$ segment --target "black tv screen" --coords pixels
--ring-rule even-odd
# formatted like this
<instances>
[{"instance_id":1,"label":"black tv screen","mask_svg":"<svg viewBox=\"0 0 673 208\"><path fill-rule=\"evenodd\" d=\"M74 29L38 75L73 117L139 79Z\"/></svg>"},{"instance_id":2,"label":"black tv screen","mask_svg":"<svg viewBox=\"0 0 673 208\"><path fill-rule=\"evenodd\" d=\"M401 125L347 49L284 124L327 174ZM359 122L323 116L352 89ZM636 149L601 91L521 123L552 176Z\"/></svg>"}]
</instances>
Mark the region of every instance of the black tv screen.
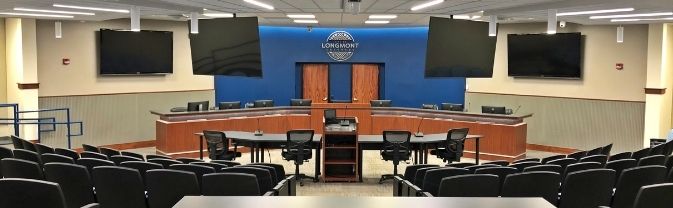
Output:
<instances>
[{"instance_id":1,"label":"black tv screen","mask_svg":"<svg viewBox=\"0 0 673 208\"><path fill-rule=\"evenodd\" d=\"M190 34L190 40L193 69L193 74L200 75L220 75L237 76L258 77L262 77L262 70L258 21L257 17L240 17L236 18L207 19L199 21L199 34Z\"/></svg>"},{"instance_id":2,"label":"black tv screen","mask_svg":"<svg viewBox=\"0 0 673 208\"><path fill-rule=\"evenodd\" d=\"M173 72L173 33L169 31L137 31L139 32L104 29L100 29L99 34L100 41L99 48L99 71L101 75L120 74L164 74Z\"/></svg>"},{"instance_id":3,"label":"black tv screen","mask_svg":"<svg viewBox=\"0 0 673 208\"><path fill-rule=\"evenodd\" d=\"M572 78L581 78L581 39L582 37L580 33L558 33L553 35L543 34L508 34L508 75L514 77L539 77Z\"/></svg>"},{"instance_id":4,"label":"black tv screen","mask_svg":"<svg viewBox=\"0 0 673 208\"><path fill-rule=\"evenodd\" d=\"M489 30L487 22L482 22L432 17L430 19L427 45L425 69L425 77L492 77L495 49L497 39L488 35Z\"/></svg>"}]
</instances>

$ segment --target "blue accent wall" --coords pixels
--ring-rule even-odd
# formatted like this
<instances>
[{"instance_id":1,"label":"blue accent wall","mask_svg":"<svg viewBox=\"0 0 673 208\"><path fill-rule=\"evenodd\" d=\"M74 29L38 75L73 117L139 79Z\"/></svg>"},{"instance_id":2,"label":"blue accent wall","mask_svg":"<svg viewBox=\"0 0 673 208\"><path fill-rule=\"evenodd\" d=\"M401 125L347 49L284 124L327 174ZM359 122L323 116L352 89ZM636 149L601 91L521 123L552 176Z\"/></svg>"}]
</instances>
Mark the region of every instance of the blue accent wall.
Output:
<instances>
[{"instance_id":1,"label":"blue accent wall","mask_svg":"<svg viewBox=\"0 0 673 208\"><path fill-rule=\"evenodd\" d=\"M224 76L215 76L215 87L216 101L240 101L244 103L260 99L273 99L276 105L289 105L289 100L293 98L300 98L301 78L298 74L301 63L376 63L382 66L381 88L380 98L393 100L393 106L410 107L420 107L423 103L438 104L442 102L464 103L465 78L424 78L424 67L428 27L398 28L315 28L310 32L304 27L290 27L260 26L260 32L263 73L263 77L259 78ZM330 33L337 30L345 30L351 34L359 45L354 55L346 62L337 62L332 60L321 47L321 43L325 42Z\"/></svg>"}]
</instances>

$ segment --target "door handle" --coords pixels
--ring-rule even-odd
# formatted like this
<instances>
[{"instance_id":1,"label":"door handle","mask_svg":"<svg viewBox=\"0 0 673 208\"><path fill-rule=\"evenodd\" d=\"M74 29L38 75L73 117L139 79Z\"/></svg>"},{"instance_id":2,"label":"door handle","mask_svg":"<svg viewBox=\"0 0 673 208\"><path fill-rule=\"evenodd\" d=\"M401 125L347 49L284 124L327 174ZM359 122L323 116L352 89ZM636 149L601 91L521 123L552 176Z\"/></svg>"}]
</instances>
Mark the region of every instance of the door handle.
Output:
<instances>
[{"instance_id":1,"label":"door handle","mask_svg":"<svg viewBox=\"0 0 673 208\"><path fill-rule=\"evenodd\" d=\"M353 101L358 101L358 99L357 98L353 98Z\"/></svg>"}]
</instances>

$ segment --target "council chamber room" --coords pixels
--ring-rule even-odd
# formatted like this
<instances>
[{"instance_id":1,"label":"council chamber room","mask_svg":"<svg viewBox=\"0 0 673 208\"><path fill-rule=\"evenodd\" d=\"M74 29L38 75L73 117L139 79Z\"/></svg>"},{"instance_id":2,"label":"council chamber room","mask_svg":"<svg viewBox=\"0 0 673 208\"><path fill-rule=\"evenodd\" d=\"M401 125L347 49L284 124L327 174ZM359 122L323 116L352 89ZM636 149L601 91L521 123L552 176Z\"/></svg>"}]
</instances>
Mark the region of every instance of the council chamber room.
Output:
<instances>
[{"instance_id":1,"label":"council chamber room","mask_svg":"<svg viewBox=\"0 0 673 208\"><path fill-rule=\"evenodd\" d=\"M673 0L160 0L4 0L0 2L0 208L301 208L305 207L396 208L673 208Z\"/></svg>"}]
</instances>

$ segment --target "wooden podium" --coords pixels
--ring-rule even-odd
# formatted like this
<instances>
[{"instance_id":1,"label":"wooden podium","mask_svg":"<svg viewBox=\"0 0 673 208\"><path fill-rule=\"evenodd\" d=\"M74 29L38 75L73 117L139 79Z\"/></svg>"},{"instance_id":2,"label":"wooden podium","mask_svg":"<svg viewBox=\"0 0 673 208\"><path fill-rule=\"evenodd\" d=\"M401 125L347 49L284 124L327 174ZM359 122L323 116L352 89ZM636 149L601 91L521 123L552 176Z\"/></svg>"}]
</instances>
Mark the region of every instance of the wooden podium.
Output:
<instances>
[{"instance_id":1,"label":"wooden podium","mask_svg":"<svg viewBox=\"0 0 673 208\"><path fill-rule=\"evenodd\" d=\"M358 164L358 121L357 117L337 117L338 124L324 124L323 144L322 145L324 154L322 176L324 182L358 182L357 166ZM340 124L345 121L348 124Z\"/></svg>"}]
</instances>

